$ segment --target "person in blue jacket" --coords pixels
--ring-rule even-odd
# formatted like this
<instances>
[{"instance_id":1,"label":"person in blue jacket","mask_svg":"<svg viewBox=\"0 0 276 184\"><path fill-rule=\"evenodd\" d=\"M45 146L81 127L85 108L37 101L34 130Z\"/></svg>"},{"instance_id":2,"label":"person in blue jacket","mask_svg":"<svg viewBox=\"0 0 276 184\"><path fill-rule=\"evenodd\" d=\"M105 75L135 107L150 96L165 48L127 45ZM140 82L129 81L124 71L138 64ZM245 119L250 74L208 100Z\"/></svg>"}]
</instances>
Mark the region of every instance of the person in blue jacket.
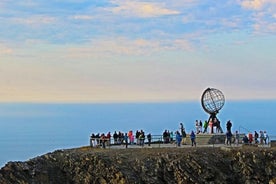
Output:
<instances>
[{"instance_id":1,"label":"person in blue jacket","mask_svg":"<svg viewBox=\"0 0 276 184\"><path fill-rule=\"evenodd\" d=\"M190 139L191 139L192 146L196 146L196 140L195 142L196 136L194 132L193 130L190 135Z\"/></svg>"},{"instance_id":2,"label":"person in blue jacket","mask_svg":"<svg viewBox=\"0 0 276 184\"><path fill-rule=\"evenodd\" d=\"M176 142L178 147L180 147L180 144L182 140L182 136L180 135L179 131L176 131Z\"/></svg>"}]
</instances>

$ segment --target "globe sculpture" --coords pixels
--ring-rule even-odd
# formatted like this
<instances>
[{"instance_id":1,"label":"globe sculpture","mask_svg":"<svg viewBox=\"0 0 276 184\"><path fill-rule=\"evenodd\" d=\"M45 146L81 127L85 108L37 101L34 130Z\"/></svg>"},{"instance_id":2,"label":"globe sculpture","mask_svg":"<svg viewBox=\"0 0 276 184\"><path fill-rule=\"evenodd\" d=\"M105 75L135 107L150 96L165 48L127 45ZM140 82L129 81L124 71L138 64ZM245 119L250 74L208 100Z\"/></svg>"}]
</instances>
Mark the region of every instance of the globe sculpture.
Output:
<instances>
[{"instance_id":1,"label":"globe sculpture","mask_svg":"<svg viewBox=\"0 0 276 184\"><path fill-rule=\"evenodd\" d=\"M217 129L217 132L223 133L222 129L220 125L220 121L218 120L216 116L222 108L223 107L225 102L225 98L223 94L220 90L213 88L207 88L203 93L201 99L201 104L205 112L207 112L210 116L208 121L210 126L211 126L211 133L214 133L213 128L214 127L218 128Z\"/></svg>"}]
</instances>

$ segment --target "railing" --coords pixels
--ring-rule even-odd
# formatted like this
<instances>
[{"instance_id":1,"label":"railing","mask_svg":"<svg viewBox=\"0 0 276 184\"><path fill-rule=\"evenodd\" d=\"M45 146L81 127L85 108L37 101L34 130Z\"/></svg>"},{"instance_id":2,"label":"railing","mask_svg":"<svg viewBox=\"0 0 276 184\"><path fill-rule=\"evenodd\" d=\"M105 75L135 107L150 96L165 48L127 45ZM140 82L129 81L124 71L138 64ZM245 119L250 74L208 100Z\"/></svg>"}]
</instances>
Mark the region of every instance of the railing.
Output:
<instances>
[{"instance_id":1,"label":"railing","mask_svg":"<svg viewBox=\"0 0 276 184\"><path fill-rule=\"evenodd\" d=\"M142 146L149 145L155 145L155 147L161 147L161 145L170 145L170 144L176 147L177 145L176 146L175 135L172 139L172 137L163 138L163 136L161 135L152 135L152 137L150 141L146 138L141 141L141 140L134 138L131 142L129 138L128 140L128 145L134 145L144 147ZM210 145L221 144L225 144L225 134L197 134L196 137L196 141L198 145ZM112 146L125 145L125 142L123 138L117 140L112 137L110 139L106 138L102 139L103 138L91 138L90 136L90 146L93 147L100 147L104 148L108 147L109 148ZM267 141L265 142L268 144L262 144L265 145L270 146L271 141L276 141L276 136L272 135L274 136L269 136ZM191 143L189 134L188 133L186 138L185 139L185 143L184 141L180 144L190 145ZM252 136L252 142L248 144L251 145L263 145L261 144L260 143L260 138L258 138L258 142L256 144L254 136ZM244 134L239 134L239 137L238 144L243 144L243 137L246 135L243 133ZM230 142L234 145L235 143L235 138L234 133Z\"/></svg>"},{"instance_id":2,"label":"railing","mask_svg":"<svg viewBox=\"0 0 276 184\"><path fill-rule=\"evenodd\" d=\"M125 143L124 138L120 138L114 139L113 137L109 138L94 138L90 137L90 146L93 147L104 147L104 148L112 146L121 145L125 145ZM130 141L130 139L128 139L128 145L133 145L142 146L150 144L158 144L160 148L161 143L162 144L165 144L168 142L164 141L164 140L162 135L152 135L150 142L147 138L146 138L141 141L141 140L134 138L133 141ZM173 139L171 140L170 138L170 141L168 143L173 143L174 140Z\"/></svg>"},{"instance_id":3,"label":"railing","mask_svg":"<svg viewBox=\"0 0 276 184\"><path fill-rule=\"evenodd\" d=\"M243 130L247 131L247 133L253 132L248 129L242 126L239 126L239 131L240 133L242 128Z\"/></svg>"}]
</instances>

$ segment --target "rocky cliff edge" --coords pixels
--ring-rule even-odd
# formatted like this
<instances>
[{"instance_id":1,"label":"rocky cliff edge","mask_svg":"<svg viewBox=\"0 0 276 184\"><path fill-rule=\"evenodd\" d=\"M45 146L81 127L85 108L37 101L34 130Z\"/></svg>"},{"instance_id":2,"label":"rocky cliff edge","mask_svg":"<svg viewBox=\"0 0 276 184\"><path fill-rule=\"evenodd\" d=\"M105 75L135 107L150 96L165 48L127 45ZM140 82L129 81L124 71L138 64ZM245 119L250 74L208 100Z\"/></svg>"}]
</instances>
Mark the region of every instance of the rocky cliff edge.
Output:
<instances>
[{"instance_id":1,"label":"rocky cliff edge","mask_svg":"<svg viewBox=\"0 0 276 184\"><path fill-rule=\"evenodd\" d=\"M159 148L127 149L99 149L87 147L75 148L77 149L58 150L29 160L25 162L8 162L0 171L0 183L7 184L33 184L51 183L54 184L87 184L91 183L130 184L153 184L157 183L162 184L177 183L182 184L189 183L230 183L246 183L250 184L259 183L276 183L276 148L264 148L246 147L236 148L232 147L208 148Z\"/></svg>"}]
</instances>

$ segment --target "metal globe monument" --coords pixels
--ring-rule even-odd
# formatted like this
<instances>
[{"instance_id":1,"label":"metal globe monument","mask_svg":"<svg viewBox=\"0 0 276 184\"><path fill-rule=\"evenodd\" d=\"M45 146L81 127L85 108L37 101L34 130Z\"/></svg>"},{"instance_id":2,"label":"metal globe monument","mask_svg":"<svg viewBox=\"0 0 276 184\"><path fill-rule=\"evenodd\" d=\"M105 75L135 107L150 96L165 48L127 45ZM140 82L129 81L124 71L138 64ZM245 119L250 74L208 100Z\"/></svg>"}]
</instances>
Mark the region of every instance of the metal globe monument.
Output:
<instances>
[{"instance_id":1,"label":"metal globe monument","mask_svg":"<svg viewBox=\"0 0 276 184\"><path fill-rule=\"evenodd\" d=\"M207 112L210 116L208 122L211 123L211 133L213 133L213 127L217 127L218 132L223 133L222 129L220 125L220 121L218 120L216 116L222 108L223 107L225 102L225 98L223 94L220 90L213 88L207 88L203 93L201 97L201 103L202 107L206 113Z\"/></svg>"}]
</instances>

